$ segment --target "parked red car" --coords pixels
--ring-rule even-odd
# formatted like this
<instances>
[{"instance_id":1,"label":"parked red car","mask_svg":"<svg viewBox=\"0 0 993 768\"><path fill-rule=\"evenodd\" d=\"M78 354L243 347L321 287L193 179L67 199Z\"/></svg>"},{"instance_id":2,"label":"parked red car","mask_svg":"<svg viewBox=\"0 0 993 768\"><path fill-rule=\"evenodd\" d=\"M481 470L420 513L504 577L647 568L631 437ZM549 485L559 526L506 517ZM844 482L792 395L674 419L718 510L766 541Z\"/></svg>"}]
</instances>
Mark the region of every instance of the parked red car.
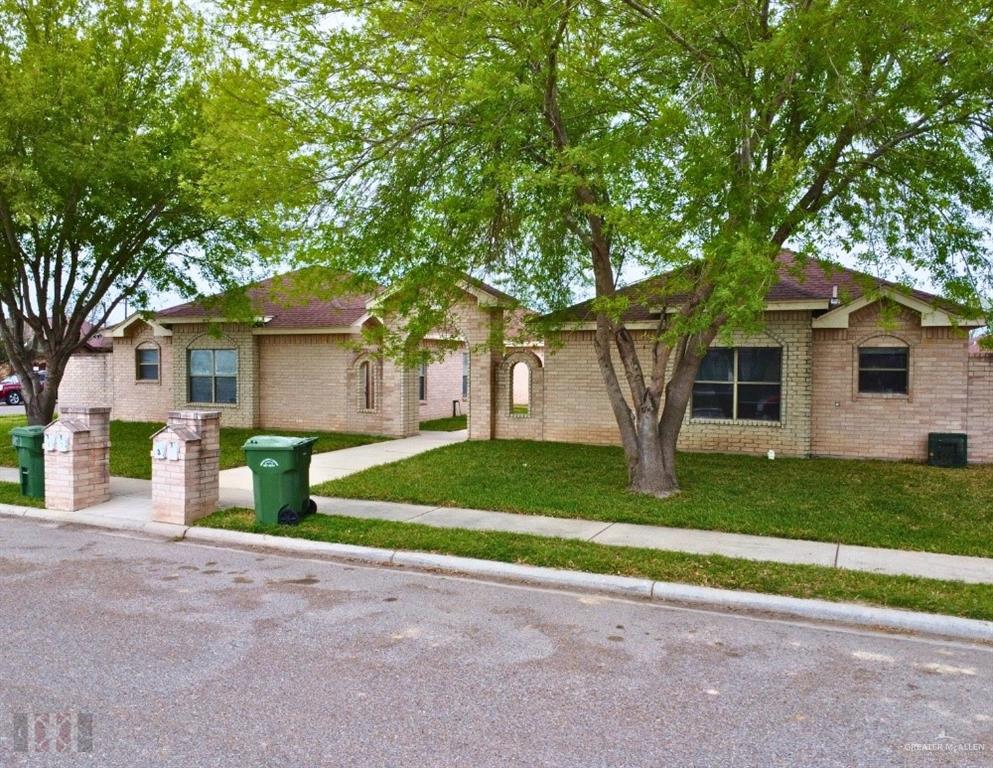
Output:
<instances>
[{"instance_id":1,"label":"parked red car","mask_svg":"<svg viewBox=\"0 0 993 768\"><path fill-rule=\"evenodd\" d=\"M21 405L24 401L21 384L17 375L12 375L0 381L0 401L5 402L10 405ZM45 379L45 371L39 371L38 374L43 386Z\"/></svg>"}]
</instances>

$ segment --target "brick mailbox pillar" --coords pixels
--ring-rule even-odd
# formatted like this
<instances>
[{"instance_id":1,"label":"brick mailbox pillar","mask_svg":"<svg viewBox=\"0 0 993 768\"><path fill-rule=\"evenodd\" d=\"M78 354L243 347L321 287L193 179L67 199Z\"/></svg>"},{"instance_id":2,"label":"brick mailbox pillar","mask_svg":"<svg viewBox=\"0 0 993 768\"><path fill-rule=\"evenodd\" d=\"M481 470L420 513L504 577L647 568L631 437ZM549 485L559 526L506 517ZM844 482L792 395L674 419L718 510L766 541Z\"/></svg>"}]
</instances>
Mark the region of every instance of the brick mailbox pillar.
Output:
<instances>
[{"instance_id":1,"label":"brick mailbox pillar","mask_svg":"<svg viewBox=\"0 0 993 768\"><path fill-rule=\"evenodd\" d=\"M159 522L187 525L215 511L217 507L219 496L220 411L173 411L168 414L167 425L152 436L152 520Z\"/></svg>"},{"instance_id":2,"label":"brick mailbox pillar","mask_svg":"<svg viewBox=\"0 0 993 768\"><path fill-rule=\"evenodd\" d=\"M111 408L107 407L64 406L59 408L60 418L45 428L43 440L45 471L45 502L47 508L62 511L74 511L107 501L110 497L109 451L110 447L109 430Z\"/></svg>"}]
</instances>

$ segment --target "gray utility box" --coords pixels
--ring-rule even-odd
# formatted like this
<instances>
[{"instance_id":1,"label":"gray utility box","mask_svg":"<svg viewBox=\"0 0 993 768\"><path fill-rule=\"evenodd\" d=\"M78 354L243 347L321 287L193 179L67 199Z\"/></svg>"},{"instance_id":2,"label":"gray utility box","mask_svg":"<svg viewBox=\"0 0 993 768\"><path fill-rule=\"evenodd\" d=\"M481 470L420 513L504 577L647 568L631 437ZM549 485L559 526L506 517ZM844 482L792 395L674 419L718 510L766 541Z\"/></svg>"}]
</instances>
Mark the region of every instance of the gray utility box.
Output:
<instances>
[{"instance_id":1,"label":"gray utility box","mask_svg":"<svg viewBox=\"0 0 993 768\"><path fill-rule=\"evenodd\" d=\"M967 465L967 435L960 433L929 433L928 440L928 464L941 467L963 467Z\"/></svg>"}]
</instances>

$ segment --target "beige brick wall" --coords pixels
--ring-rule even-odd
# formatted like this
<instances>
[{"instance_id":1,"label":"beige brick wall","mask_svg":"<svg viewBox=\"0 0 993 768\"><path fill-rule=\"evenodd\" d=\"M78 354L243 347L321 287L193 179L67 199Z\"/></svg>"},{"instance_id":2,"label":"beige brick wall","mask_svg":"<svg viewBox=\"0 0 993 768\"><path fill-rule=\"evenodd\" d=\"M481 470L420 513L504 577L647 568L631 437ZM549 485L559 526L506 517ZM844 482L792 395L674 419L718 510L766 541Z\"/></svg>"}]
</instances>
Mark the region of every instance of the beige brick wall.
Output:
<instances>
[{"instance_id":1,"label":"beige brick wall","mask_svg":"<svg viewBox=\"0 0 993 768\"><path fill-rule=\"evenodd\" d=\"M114 402L113 353L80 353L71 356L67 364L62 382L60 384L58 396L59 404L76 405L111 406Z\"/></svg>"},{"instance_id":2,"label":"beige brick wall","mask_svg":"<svg viewBox=\"0 0 993 768\"><path fill-rule=\"evenodd\" d=\"M434 359L428 364L427 375L426 400L419 400L419 417L420 421L452 416L452 402L458 400L461 413L468 413L468 399L462 397L463 349L449 351L441 360ZM429 340L426 345L433 346Z\"/></svg>"},{"instance_id":3,"label":"beige brick wall","mask_svg":"<svg viewBox=\"0 0 993 768\"><path fill-rule=\"evenodd\" d=\"M113 418L126 421L165 421L168 412L174 407L174 382L172 337L155 337L146 323L136 323L128 328L129 333L125 338L114 338L113 362L111 367L113 382ZM136 353L139 348L159 348L160 368L158 381L137 381Z\"/></svg>"},{"instance_id":4,"label":"beige brick wall","mask_svg":"<svg viewBox=\"0 0 993 768\"><path fill-rule=\"evenodd\" d=\"M509 352L497 367L494 385L494 437L498 439L516 439L539 440L545 439L544 429L545 423L545 371L541 357L532 350L517 349ZM527 402L528 407L527 413L514 412L514 406Z\"/></svg>"},{"instance_id":5,"label":"beige brick wall","mask_svg":"<svg viewBox=\"0 0 993 768\"><path fill-rule=\"evenodd\" d=\"M45 489L45 504L47 508L62 511L74 511L98 504L110 499L109 446L110 407L64 406L60 407L59 419L45 428L44 439Z\"/></svg>"},{"instance_id":6,"label":"beige brick wall","mask_svg":"<svg viewBox=\"0 0 993 768\"><path fill-rule=\"evenodd\" d=\"M214 330L205 325L178 324L173 327L172 345L173 353L173 409L178 410L216 409L221 411L221 426L253 427L258 424L260 405L260 399L258 394L259 364L258 343L249 326L237 324L228 324ZM237 399L236 404L210 403L191 403L188 398L188 372L189 352L193 349L236 349L238 354Z\"/></svg>"},{"instance_id":7,"label":"beige brick wall","mask_svg":"<svg viewBox=\"0 0 993 768\"><path fill-rule=\"evenodd\" d=\"M347 409L347 367L356 354L349 348L352 338L345 335L306 334L300 335L258 336L259 354L259 426L264 429L291 429L348 430L351 426Z\"/></svg>"},{"instance_id":8,"label":"beige brick wall","mask_svg":"<svg viewBox=\"0 0 993 768\"><path fill-rule=\"evenodd\" d=\"M171 411L167 417L167 426L152 436L151 445L161 450L152 450L152 520L181 525L187 525L216 511L219 495L220 412L216 411Z\"/></svg>"},{"instance_id":9,"label":"beige brick wall","mask_svg":"<svg viewBox=\"0 0 993 768\"><path fill-rule=\"evenodd\" d=\"M729 346L781 346L783 350L783 385L780 423L770 424L761 422L700 420L692 419L688 408L678 444L681 450L763 453L771 448L784 455L807 455L810 451L810 397L811 316L809 312L767 312L763 331L733 334ZM558 341L546 345L544 373L544 401L543 438L547 440L604 444L619 444L619 435L594 352L592 331L560 333ZM635 333L640 358L646 367L651 358L650 336L646 333ZM620 375L624 376L615 350L614 357ZM722 340L714 346L726 346Z\"/></svg>"},{"instance_id":10,"label":"beige brick wall","mask_svg":"<svg viewBox=\"0 0 993 768\"><path fill-rule=\"evenodd\" d=\"M968 389L969 399L967 423L969 460L976 463L985 462L993 462L993 353L970 356L968 363Z\"/></svg>"},{"instance_id":11,"label":"beige brick wall","mask_svg":"<svg viewBox=\"0 0 993 768\"><path fill-rule=\"evenodd\" d=\"M968 417L968 368L967 339L963 331L952 328L923 328L917 313L903 307L884 327L878 303L851 314L848 329L818 329L813 334L813 454L829 456L925 460L927 455L927 436L929 432L966 432ZM901 346L909 346L909 382L907 395L859 394L858 389L858 347L863 346Z\"/></svg>"}]
</instances>

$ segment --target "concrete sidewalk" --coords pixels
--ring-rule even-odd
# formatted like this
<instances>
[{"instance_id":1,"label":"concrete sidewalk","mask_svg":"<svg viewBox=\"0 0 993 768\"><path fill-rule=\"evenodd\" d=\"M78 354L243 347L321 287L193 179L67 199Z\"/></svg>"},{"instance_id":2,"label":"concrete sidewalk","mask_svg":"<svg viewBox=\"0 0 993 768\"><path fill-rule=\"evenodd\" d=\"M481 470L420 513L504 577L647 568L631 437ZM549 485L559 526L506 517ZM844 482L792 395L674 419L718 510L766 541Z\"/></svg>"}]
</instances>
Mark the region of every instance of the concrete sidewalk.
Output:
<instances>
[{"instance_id":1,"label":"concrete sidewalk","mask_svg":"<svg viewBox=\"0 0 993 768\"><path fill-rule=\"evenodd\" d=\"M518 533L591 542L604 545L634 547L780 563L814 565L893 575L901 575L993 585L993 558L974 557L858 546L836 543L679 528L598 521L413 504L333 498L316 496L314 500L320 514L415 523L434 527ZM116 477L111 482L112 499L102 504L66 515L67 519L111 527L139 527L151 521L151 481ZM421 440L393 450L335 459L334 453L349 453L376 446L364 446L316 456L327 469L343 476L380 463L392 462L459 438ZM237 469L222 472L219 507L253 507L250 473L247 488L223 485L224 475ZM17 481L17 470L0 467L0 480Z\"/></svg>"},{"instance_id":2,"label":"concrete sidewalk","mask_svg":"<svg viewBox=\"0 0 993 768\"><path fill-rule=\"evenodd\" d=\"M403 460L427 451L467 440L467 429L450 432L424 431L415 436L342 449L313 455L310 468L310 480L313 485L340 478L371 467ZM220 471L220 486L223 494L225 489L252 491L252 474L246 466Z\"/></svg>"}]
</instances>

